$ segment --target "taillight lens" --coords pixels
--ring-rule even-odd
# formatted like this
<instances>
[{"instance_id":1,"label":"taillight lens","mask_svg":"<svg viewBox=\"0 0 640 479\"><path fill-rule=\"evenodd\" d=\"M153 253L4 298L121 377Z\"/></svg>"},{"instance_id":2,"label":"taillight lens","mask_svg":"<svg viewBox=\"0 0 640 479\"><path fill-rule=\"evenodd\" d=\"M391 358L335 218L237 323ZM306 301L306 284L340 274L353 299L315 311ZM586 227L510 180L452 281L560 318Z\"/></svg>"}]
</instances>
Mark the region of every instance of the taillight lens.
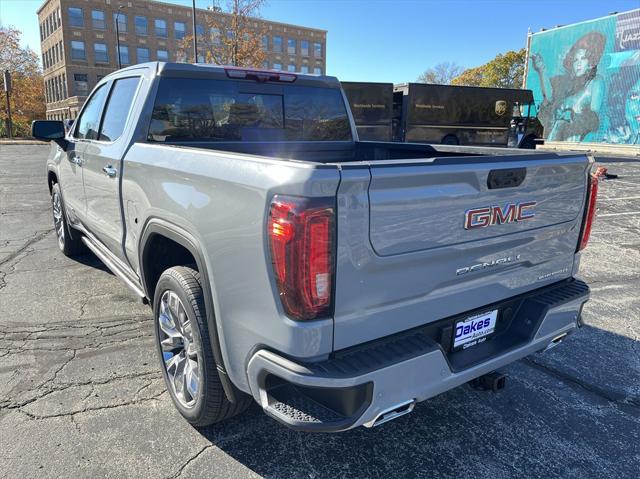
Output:
<instances>
[{"instance_id":1,"label":"taillight lens","mask_svg":"<svg viewBox=\"0 0 640 479\"><path fill-rule=\"evenodd\" d=\"M282 304L288 316L297 319L312 319L330 315L332 308L332 291L334 271L335 208L333 199L292 197L277 195L272 199L267 227L274 272Z\"/></svg>"},{"instance_id":2,"label":"taillight lens","mask_svg":"<svg viewBox=\"0 0 640 479\"><path fill-rule=\"evenodd\" d=\"M593 222L595 217L596 209L596 205L598 190L599 176L596 174L591 174L588 189L587 208L584 219L578 247L577 251L581 251L586 247L590 237Z\"/></svg>"}]
</instances>

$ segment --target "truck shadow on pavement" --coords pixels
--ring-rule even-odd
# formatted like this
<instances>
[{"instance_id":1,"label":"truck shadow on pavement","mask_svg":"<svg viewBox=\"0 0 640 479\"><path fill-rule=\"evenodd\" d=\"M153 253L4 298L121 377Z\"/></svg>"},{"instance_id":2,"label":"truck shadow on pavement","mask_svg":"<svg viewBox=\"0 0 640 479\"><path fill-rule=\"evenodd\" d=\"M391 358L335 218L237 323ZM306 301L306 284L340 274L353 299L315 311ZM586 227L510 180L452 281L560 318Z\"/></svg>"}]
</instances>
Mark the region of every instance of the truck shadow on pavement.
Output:
<instances>
[{"instance_id":1,"label":"truck shadow on pavement","mask_svg":"<svg viewBox=\"0 0 640 479\"><path fill-rule=\"evenodd\" d=\"M536 354L503 369L509 376L505 390L498 393L480 392L465 385L417 405L413 413L374 429L360 428L338 434L311 434L292 431L266 416L256 404L242 416L218 425L199 429L200 433L215 446L259 475L266 477L487 477L635 477L640 455L640 369L627 366L640 358L640 342L594 327L586 326L567 339L566 343L542 355ZM211 471L215 465L205 449L190 466ZM595 346L617 353L606 357L591 351ZM626 452L622 454L619 439L624 436ZM598 367L593 365L594 358L598 358Z\"/></svg>"}]
</instances>

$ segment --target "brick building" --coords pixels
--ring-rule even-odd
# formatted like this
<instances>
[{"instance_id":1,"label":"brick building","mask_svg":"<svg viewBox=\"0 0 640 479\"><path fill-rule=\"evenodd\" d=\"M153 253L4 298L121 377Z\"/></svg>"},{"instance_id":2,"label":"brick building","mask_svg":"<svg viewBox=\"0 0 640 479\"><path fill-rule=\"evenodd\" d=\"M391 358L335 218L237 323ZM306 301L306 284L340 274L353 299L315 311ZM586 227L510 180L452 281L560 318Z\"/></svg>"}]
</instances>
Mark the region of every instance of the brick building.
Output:
<instances>
[{"instance_id":1,"label":"brick building","mask_svg":"<svg viewBox=\"0 0 640 479\"><path fill-rule=\"evenodd\" d=\"M192 11L189 7L151 0L122 1L114 0L47 0L38 11L48 119L75 118L88 94L100 78L117 69L117 56L115 23L117 13L120 45L120 58L122 66L149 61L187 61L182 46L183 38L192 34ZM265 68L309 73L324 74L326 70L326 31L264 20L256 19L254 25L265 33L261 42L266 52ZM198 37L204 34L207 16L223 14L210 10L196 9ZM199 51L199 61L203 61L203 52Z\"/></svg>"}]
</instances>

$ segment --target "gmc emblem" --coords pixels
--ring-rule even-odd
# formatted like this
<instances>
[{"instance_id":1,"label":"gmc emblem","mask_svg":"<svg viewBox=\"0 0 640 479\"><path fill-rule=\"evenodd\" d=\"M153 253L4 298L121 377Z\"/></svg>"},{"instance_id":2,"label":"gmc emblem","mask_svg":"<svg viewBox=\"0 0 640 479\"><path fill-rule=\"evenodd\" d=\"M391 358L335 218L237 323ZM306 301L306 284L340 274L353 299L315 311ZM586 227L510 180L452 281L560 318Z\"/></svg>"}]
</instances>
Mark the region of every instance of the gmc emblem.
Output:
<instances>
[{"instance_id":1,"label":"gmc emblem","mask_svg":"<svg viewBox=\"0 0 640 479\"><path fill-rule=\"evenodd\" d=\"M468 229L481 228L493 225L500 224L523 221L534 217L536 213L532 210L538 202L534 201L507 204L503 207L497 206L470 209L465 212L464 229Z\"/></svg>"}]
</instances>

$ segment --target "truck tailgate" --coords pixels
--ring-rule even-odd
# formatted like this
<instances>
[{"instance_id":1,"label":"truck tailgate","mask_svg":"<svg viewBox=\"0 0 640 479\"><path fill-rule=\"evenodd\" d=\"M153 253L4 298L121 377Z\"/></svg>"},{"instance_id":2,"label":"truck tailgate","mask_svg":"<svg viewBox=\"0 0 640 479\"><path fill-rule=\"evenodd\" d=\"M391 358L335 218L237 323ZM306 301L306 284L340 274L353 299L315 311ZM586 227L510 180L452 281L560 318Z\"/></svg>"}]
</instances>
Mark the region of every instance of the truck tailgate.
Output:
<instances>
[{"instance_id":1,"label":"truck tailgate","mask_svg":"<svg viewBox=\"0 0 640 479\"><path fill-rule=\"evenodd\" d=\"M467 157L462 161L447 159L431 161L372 162L359 168L354 165L343 169L338 196L338 229L335 310L334 349L340 349L462 313L559 281L572 275L585 198L589 160L584 156L551 156L533 155L508 157Z\"/></svg>"}]
</instances>

